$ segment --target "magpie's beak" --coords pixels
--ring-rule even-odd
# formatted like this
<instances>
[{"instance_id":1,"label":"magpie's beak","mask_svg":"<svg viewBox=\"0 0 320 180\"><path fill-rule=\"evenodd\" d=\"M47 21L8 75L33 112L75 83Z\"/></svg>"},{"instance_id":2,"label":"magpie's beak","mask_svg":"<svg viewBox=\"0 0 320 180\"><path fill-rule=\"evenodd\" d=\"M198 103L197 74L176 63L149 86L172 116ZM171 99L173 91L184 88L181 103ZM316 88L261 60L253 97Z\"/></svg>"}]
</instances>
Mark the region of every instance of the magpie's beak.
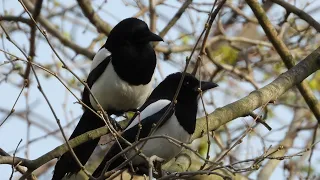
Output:
<instances>
[{"instance_id":1,"label":"magpie's beak","mask_svg":"<svg viewBox=\"0 0 320 180\"><path fill-rule=\"evenodd\" d=\"M155 41L163 41L163 39L159 36L155 34L150 31L149 31L148 35L144 36L146 37L141 40L142 41L146 41L150 42Z\"/></svg>"},{"instance_id":2,"label":"magpie's beak","mask_svg":"<svg viewBox=\"0 0 320 180\"><path fill-rule=\"evenodd\" d=\"M203 92L210 89L217 87L218 87L218 84L211 82L205 81L201 81L200 84L201 85L196 88L198 92L198 88L202 88L201 89Z\"/></svg>"}]
</instances>

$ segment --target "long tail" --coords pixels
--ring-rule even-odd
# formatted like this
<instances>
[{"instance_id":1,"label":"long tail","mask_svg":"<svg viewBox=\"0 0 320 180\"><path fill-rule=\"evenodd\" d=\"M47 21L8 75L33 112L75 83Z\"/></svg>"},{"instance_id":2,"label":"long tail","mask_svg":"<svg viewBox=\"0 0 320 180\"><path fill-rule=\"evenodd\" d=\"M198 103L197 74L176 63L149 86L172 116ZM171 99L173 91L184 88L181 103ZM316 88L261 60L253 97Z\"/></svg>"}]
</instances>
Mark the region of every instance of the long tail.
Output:
<instances>
[{"instance_id":1,"label":"long tail","mask_svg":"<svg viewBox=\"0 0 320 180\"><path fill-rule=\"evenodd\" d=\"M80 171L80 168L74 159L69 151L68 151L60 157L60 158L55 166L54 174L53 175L52 180L60 180L65 176L74 174ZM71 139L89 131L104 126L104 122L97 116L92 112L88 110L85 110L80 120L72 134L70 138L68 139ZM76 155L80 161L83 165L86 163L93 152L98 143L100 139L101 138L97 138L97 139L89 141L73 149Z\"/></svg>"}]
</instances>

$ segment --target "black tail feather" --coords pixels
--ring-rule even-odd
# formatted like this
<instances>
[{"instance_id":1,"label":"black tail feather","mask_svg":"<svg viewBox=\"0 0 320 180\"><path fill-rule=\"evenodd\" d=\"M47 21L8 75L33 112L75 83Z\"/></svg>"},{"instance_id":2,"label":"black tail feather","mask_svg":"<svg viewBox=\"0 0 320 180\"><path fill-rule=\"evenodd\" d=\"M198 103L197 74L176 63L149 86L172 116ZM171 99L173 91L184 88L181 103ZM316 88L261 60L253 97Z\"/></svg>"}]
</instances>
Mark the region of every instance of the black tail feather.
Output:
<instances>
[{"instance_id":1,"label":"black tail feather","mask_svg":"<svg viewBox=\"0 0 320 180\"><path fill-rule=\"evenodd\" d=\"M52 180L60 180L65 176L74 174L80 171L80 168L74 159L69 151L68 152L62 155L56 164ZM78 136L91 130L93 130L103 126L105 124L99 117L89 110L85 110L80 120L72 134L70 138L68 139L72 139ZM76 155L80 161L83 165L86 163L93 152L98 143L100 139L101 138L97 138L97 139L89 141L73 149Z\"/></svg>"}]
</instances>

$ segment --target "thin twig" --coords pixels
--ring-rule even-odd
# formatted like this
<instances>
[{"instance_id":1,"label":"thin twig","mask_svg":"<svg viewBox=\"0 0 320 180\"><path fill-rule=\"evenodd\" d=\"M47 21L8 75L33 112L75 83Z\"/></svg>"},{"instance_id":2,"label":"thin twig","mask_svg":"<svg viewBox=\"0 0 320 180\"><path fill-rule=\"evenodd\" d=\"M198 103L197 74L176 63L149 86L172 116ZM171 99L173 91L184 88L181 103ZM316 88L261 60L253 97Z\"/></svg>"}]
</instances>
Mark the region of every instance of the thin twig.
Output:
<instances>
[{"instance_id":1,"label":"thin twig","mask_svg":"<svg viewBox=\"0 0 320 180\"><path fill-rule=\"evenodd\" d=\"M306 180L309 180L309 178L311 174L311 162L314 151L315 146L312 144L315 144L315 142L317 135L318 126L315 126L313 132L314 130L312 138L311 147L309 148L310 150L310 155L308 159L308 170Z\"/></svg>"},{"instance_id":2,"label":"thin twig","mask_svg":"<svg viewBox=\"0 0 320 180\"><path fill-rule=\"evenodd\" d=\"M17 146L16 147L16 148L13 154L13 159L12 157L13 161L12 166L12 171L9 179L12 180L15 168L14 161L16 154L17 150L19 146L22 141L22 140L21 138ZM17 166L20 164L18 163L16 166Z\"/></svg>"},{"instance_id":3,"label":"thin twig","mask_svg":"<svg viewBox=\"0 0 320 180\"><path fill-rule=\"evenodd\" d=\"M36 30L36 26L32 23L30 23L30 43L29 56L29 60L32 61L33 61L35 54L35 46ZM33 16L36 21L37 19L40 14L42 7L43 0L37 0L35 4L35 7L33 12L32 15ZM29 62L28 64L25 71L24 78L28 80L30 71L30 67L31 65ZM30 84L27 84L27 88L29 85Z\"/></svg>"},{"instance_id":4,"label":"thin twig","mask_svg":"<svg viewBox=\"0 0 320 180\"><path fill-rule=\"evenodd\" d=\"M17 105L18 100L20 97L24 89L28 83L27 81L29 80L26 80L25 83L24 83L22 88L12 107L9 113L4 120L0 123L0 127L4 124L9 117L15 112L15 108L14 110L16 103Z\"/></svg>"},{"instance_id":5,"label":"thin twig","mask_svg":"<svg viewBox=\"0 0 320 180\"><path fill-rule=\"evenodd\" d=\"M205 50L207 41L210 31L210 30L215 19L219 12L223 6L225 4L226 0L222 0L218 5L216 9L213 11L214 8L216 3L217 3L217 0L215 0L215 1L212 8L211 13L210 12L209 17L207 23L205 24L206 32L204 36L201 48L200 53L198 57L197 61L192 73L194 75L196 74L198 66L200 59L204 55L206 54Z\"/></svg>"},{"instance_id":6,"label":"thin twig","mask_svg":"<svg viewBox=\"0 0 320 180\"><path fill-rule=\"evenodd\" d=\"M309 14L302 10L294 6L289 3L282 0L269 0L283 7L288 12L286 13L291 13L291 12L295 14L307 22L308 22L308 24L315 28L319 33L320 31L320 23L319 23L311 16Z\"/></svg>"},{"instance_id":7,"label":"thin twig","mask_svg":"<svg viewBox=\"0 0 320 180\"><path fill-rule=\"evenodd\" d=\"M282 59L284 63L288 69L292 68L295 64L294 59L292 55L287 47L283 41L278 37L278 33L269 20L263 8L262 8L257 0L246 0L246 1L254 13L259 22L261 26L264 30L268 38L271 42ZM319 124L320 124L320 103L315 96L306 81L302 81L301 84L297 84L298 89L316 118Z\"/></svg>"}]
</instances>

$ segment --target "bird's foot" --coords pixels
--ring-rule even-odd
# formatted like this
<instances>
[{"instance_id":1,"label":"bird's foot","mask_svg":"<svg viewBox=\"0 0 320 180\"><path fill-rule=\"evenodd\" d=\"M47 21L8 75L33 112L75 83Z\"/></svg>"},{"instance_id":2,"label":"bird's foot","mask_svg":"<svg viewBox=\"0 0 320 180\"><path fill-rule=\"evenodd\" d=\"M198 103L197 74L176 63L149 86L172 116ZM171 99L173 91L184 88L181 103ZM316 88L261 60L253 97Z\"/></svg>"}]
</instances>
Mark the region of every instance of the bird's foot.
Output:
<instances>
[{"instance_id":1,"label":"bird's foot","mask_svg":"<svg viewBox=\"0 0 320 180\"><path fill-rule=\"evenodd\" d=\"M111 119L111 123L113 127L116 131L123 131L122 127L120 125L115 119Z\"/></svg>"},{"instance_id":2,"label":"bird's foot","mask_svg":"<svg viewBox=\"0 0 320 180\"><path fill-rule=\"evenodd\" d=\"M148 159L154 164L152 165L155 171L154 174L156 178L159 178L163 176L162 168L162 164L166 161L164 159L159 157L155 155L152 156Z\"/></svg>"},{"instance_id":3,"label":"bird's foot","mask_svg":"<svg viewBox=\"0 0 320 180\"><path fill-rule=\"evenodd\" d=\"M164 159L159 157L155 155L153 155L149 158L151 162L152 161L153 163L157 162L162 163L165 161Z\"/></svg>"}]
</instances>

